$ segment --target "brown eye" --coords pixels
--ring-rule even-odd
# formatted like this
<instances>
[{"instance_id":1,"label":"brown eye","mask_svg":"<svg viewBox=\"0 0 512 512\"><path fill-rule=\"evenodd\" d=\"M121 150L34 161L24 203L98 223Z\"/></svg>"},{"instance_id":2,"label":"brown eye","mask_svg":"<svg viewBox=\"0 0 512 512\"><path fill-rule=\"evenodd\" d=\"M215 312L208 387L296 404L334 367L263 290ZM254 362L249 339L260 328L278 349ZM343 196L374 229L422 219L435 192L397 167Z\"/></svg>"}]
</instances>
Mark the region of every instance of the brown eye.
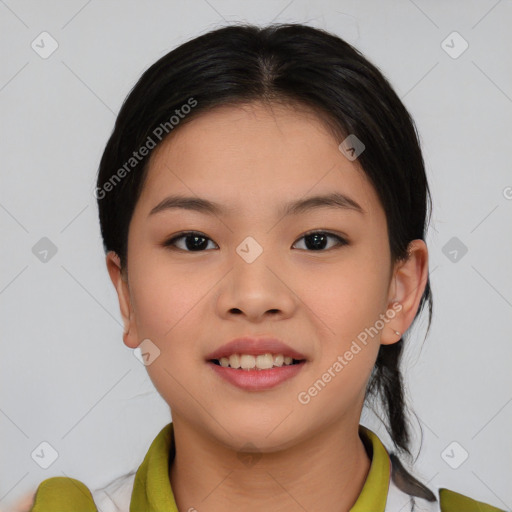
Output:
<instances>
[{"instance_id":1,"label":"brown eye","mask_svg":"<svg viewBox=\"0 0 512 512\"><path fill-rule=\"evenodd\" d=\"M174 247L180 250L188 252L201 252L205 250L208 245L208 241L214 242L210 239L201 233L197 232L183 232L165 242L164 245L166 247ZM184 243L181 243L182 239ZM218 246L215 244L216 248Z\"/></svg>"},{"instance_id":2,"label":"brown eye","mask_svg":"<svg viewBox=\"0 0 512 512\"><path fill-rule=\"evenodd\" d=\"M334 247L339 247L344 245L348 245L347 240L340 236L326 231L314 231L304 234L299 240L303 239L306 241L305 246L306 250L317 251L322 251L326 250L326 245L328 245L328 240L333 239L338 240Z\"/></svg>"},{"instance_id":3,"label":"brown eye","mask_svg":"<svg viewBox=\"0 0 512 512\"><path fill-rule=\"evenodd\" d=\"M208 243L211 242L214 244L214 248L218 248L217 244L205 235L199 232L190 231L180 233L164 243L164 246L178 249L187 252L203 252L208 249ZM348 245L348 241L344 238L336 234L325 231L314 231L305 234L298 240L305 240L305 250L310 251L323 252L330 249L346 245ZM333 240L337 243L329 247L329 240Z\"/></svg>"}]
</instances>

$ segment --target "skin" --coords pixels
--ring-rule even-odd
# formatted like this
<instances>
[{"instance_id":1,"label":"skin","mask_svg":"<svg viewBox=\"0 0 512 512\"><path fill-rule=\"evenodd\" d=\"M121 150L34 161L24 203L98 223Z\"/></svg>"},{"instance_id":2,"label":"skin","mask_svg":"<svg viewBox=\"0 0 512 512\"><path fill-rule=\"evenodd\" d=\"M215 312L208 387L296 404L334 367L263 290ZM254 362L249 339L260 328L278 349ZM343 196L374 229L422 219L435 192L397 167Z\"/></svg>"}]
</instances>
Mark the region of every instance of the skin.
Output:
<instances>
[{"instance_id":1,"label":"skin","mask_svg":"<svg viewBox=\"0 0 512 512\"><path fill-rule=\"evenodd\" d=\"M148 338L160 349L160 355L146 368L156 388L170 406L175 432L176 454L169 476L179 510L239 511L349 510L359 497L371 464L357 431L366 387L380 344L394 344L414 320L428 275L428 252L423 240L414 240L409 246L409 260L392 265L384 210L373 187L355 161L350 161L338 148L339 143L314 113L289 106L252 103L242 106L223 106L200 116L175 130L152 154L147 181L135 209L129 229L127 268L122 269L116 253L107 253L106 264L117 294L125 326L124 343L132 349ZM224 381L206 363L206 355L234 338L245 335L268 335L276 337L306 355L308 361L297 376L267 391L244 391ZM403 307L306 406L297 400L298 393L305 391L347 350L360 332L374 324L397 301ZM366 213L324 207L291 217L277 216L280 204L307 196L340 191L358 202ZM203 197L232 208L226 215L217 216L186 210L168 210L148 217L150 210L169 194ZM183 238L174 249L163 244L185 229L199 231L209 243L203 251L187 251ZM344 237L350 244L337 246L337 239L329 238L323 249L308 249L303 234L311 230L329 231ZM235 250L248 235L254 238L264 251L253 263L247 263ZM258 463L244 464L237 456L247 442L257 447Z\"/></svg>"}]
</instances>

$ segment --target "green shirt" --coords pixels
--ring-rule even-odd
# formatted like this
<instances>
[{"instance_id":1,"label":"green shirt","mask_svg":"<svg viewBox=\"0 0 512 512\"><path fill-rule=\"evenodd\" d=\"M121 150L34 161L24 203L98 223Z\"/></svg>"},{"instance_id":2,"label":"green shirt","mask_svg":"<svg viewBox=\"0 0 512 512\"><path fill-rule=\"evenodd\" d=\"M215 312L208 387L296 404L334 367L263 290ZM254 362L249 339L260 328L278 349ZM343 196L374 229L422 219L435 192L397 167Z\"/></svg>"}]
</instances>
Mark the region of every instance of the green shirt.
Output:
<instances>
[{"instance_id":1,"label":"green shirt","mask_svg":"<svg viewBox=\"0 0 512 512\"><path fill-rule=\"evenodd\" d=\"M83 483L76 479L64 477L52 477L41 482L37 490L34 504L30 512L98 512L98 506L100 511L119 510L126 512L178 512L169 479L169 469L175 455L173 427L172 421L162 429L153 441L142 463L134 474L125 478L124 484L119 486L91 492ZM359 433L371 460L371 466L361 493L350 512L406 512L411 510L430 512L505 512L497 508L444 488L439 489L437 501L429 501L423 497L414 496L403 490L393 480L391 471L392 467L388 452L376 434L360 424Z\"/></svg>"}]
</instances>

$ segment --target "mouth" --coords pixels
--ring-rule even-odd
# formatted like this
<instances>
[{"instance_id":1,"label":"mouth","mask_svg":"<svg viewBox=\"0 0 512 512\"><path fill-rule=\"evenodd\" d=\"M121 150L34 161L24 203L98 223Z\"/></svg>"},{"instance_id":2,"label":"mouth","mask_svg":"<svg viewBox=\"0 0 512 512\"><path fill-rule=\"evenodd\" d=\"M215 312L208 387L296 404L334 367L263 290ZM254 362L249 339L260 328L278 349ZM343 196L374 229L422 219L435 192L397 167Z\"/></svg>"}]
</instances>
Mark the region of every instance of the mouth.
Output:
<instances>
[{"instance_id":1,"label":"mouth","mask_svg":"<svg viewBox=\"0 0 512 512\"><path fill-rule=\"evenodd\" d=\"M245 391L252 392L257 392L266 391L276 387L299 374L306 365L306 359L297 359L279 354L266 353L257 355L247 354L233 354L228 357L222 357L218 359L213 358L206 361L207 365L212 369L214 373L224 381Z\"/></svg>"},{"instance_id":2,"label":"mouth","mask_svg":"<svg viewBox=\"0 0 512 512\"><path fill-rule=\"evenodd\" d=\"M233 354L228 357L222 357L219 359L210 359L209 362L221 367L247 371L254 370L271 370L271 369L297 365L305 363L306 359L297 359L281 354L264 353L255 355L251 354Z\"/></svg>"},{"instance_id":3,"label":"mouth","mask_svg":"<svg viewBox=\"0 0 512 512\"><path fill-rule=\"evenodd\" d=\"M223 380L245 391L262 391L271 389L299 374L306 365L308 360L305 355L276 338L264 337L246 337L233 340L206 356L205 361L212 371Z\"/></svg>"}]
</instances>

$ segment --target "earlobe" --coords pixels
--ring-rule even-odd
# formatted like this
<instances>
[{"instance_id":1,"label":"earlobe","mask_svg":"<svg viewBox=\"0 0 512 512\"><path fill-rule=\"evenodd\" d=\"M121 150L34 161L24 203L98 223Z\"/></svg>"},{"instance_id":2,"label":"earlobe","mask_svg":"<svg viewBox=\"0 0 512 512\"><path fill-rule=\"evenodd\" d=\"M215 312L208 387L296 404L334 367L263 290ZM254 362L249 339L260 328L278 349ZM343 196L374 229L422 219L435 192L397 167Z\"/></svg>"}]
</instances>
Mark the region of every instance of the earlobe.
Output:
<instances>
[{"instance_id":1,"label":"earlobe","mask_svg":"<svg viewBox=\"0 0 512 512\"><path fill-rule=\"evenodd\" d=\"M106 263L110 278L116 290L118 298L120 310L124 325L123 338L123 342L130 348L136 348L139 344L137 338L135 325L133 325L133 316L127 278L121 267L120 257L113 251L109 251L106 256Z\"/></svg>"},{"instance_id":2,"label":"earlobe","mask_svg":"<svg viewBox=\"0 0 512 512\"><path fill-rule=\"evenodd\" d=\"M393 303L392 308L388 308L386 313L386 317L391 319L388 324L384 327L384 331L381 335L381 344L387 345L395 343L399 341L402 337L403 332L396 330L396 325L402 325L403 323L400 318L400 312L402 311L403 307L401 303L395 300Z\"/></svg>"},{"instance_id":3,"label":"earlobe","mask_svg":"<svg viewBox=\"0 0 512 512\"><path fill-rule=\"evenodd\" d=\"M394 316L382 333L381 340L381 344L391 344L397 342L412 323L417 312L421 298L424 292L428 278L428 250L424 240L418 239L410 242L408 249L408 259L396 263L389 292L389 304L388 308L392 308L395 312ZM397 308L396 304L400 304L400 308Z\"/></svg>"}]
</instances>

